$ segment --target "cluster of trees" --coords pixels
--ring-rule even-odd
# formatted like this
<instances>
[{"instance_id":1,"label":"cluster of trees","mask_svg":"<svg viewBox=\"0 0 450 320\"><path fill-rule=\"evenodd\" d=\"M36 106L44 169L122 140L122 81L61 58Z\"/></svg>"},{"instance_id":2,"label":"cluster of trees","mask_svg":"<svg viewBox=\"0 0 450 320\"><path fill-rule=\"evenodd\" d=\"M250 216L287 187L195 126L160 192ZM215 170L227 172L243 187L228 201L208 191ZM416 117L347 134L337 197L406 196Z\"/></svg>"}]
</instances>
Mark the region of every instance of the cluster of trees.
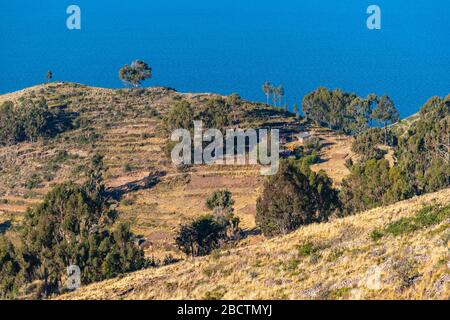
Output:
<instances>
[{"instance_id":1,"label":"cluster of trees","mask_svg":"<svg viewBox=\"0 0 450 320\"><path fill-rule=\"evenodd\" d=\"M432 98L423 106L416 119L407 130L395 128L388 133L389 140L381 129L371 129L356 137L352 150L362 155L362 161L351 168L351 174L343 182L341 193L341 199L346 213L353 213L371 208L396 202L413 196L435 191L450 186L450 161L449 157L450 135L450 95L444 99L437 97ZM386 142L387 140L391 141L390 145L394 150L396 163L392 168L387 161L383 159L384 151L380 150L377 146Z\"/></svg>"},{"instance_id":2,"label":"cluster of trees","mask_svg":"<svg viewBox=\"0 0 450 320\"><path fill-rule=\"evenodd\" d=\"M419 113L419 118L411 126L405 134L401 134L398 138L398 146L395 151L396 158L398 159L398 165L405 173L412 184L416 194L432 192L439 190L450 185L450 160L449 156L450 140L450 94L445 98L433 97L422 107Z\"/></svg>"},{"instance_id":3,"label":"cluster of trees","mask_svg":"<svg viewBox=\"0 0 450 320\"><path fill-rule=\"evenodd\" d=\"M352 93L345 93L339 89L331 90L321 87L304 97L302 105L302 110L306 119L313 122L318 125L323 126L349 134L358 134L368 129L371 121L376 121L383 124L386 133L385 138L387 139L388 124L394 123L399 120L399 114L391 98L387 96L378 97L374 94L370 94L364 99Z\"/></svg>"},{"instance_id":4,"label":"cluster of trees","mask_svg":"<svg viewBox=\"0 0 450 320\"><path fill-rule=\"evenodd\" d=\"M204 128L215 128L223 131L232 124L237 122L236 115L236 107L242 104L242 100L238 94L232 94L226 100L218 97L209 99L204 106L194 108L188 101L184 100L176 102L165 116L163 120L164 124L164 128L168 134L177 129L186 129L191 131L191 134L193 134L194 121L202 121ZM165 152L167 156L170 156L171 151L177 142L173 142L168 139L165 146Z\"/></svg>"},{"instance_id":5,"label":"cluster of trees","mask_svg":"<svg viewBox=\"0 0 450 320\"><path fill-rule=\"evenodd\" d=\"M81 283L85 284L117 276L122 273L137 270L148 265L142 250L137 244L128 224L114 224L118 214L111 209L109 198L105 192L102 178L103 164L102 157L96 156L87 170L88 181L83 185L67 183L55 187L45 198L43 203L35 208L28 210L18 243L12 244L4 235L0 239L0 297L13 297L19 294L27 294L27 287L32 283L39 282L39 287L33 292L39 297L46 297L64 291L68 266L75 265L81 269Z\"/></svg>"},{"instance_id":6,"label":"cluster of trees","mask_svg":"<svg viewBox=\"0 0 450 320\"><path fill-rule=\"evenodd\" d=\"M256 223L262 231L264 235L271 237L286 234L304 225L327 220L330 215L339 210L340 206L337 190L333 189L331 179L322 171L315 173L311 170L306 162L302 161L286 160L281 163L277 174L271 177L265 182L263 194L258 198L257 203Z\"/></svg>"},{"instance_id":7,"label":"cluster of trees","mask_svg":"<svg viewBox=\"0 0 450 320\"><path fill-rule=\"evenodd\" d=\"M218 98L213 98L207 101L205 105L200 108L193 108L189 102L185 100L179 101L170 109L164 119L165 127L168 132L170 132L176 129L187 129L189 130L193 128L193 122L197 120L202 120L205 128L213 128L222 129L230 125L233 121L232 114L233 107L240 105L241 101L239 95L235 94L226 99Z\"/></svg>"},{"instance_id":8,"label":"cluster of trees","mask_svg":"<svg viewBox=\"0 0 450 320\"><path fill-rule=\"evenodd\" d=\"M414 193L406 175L398 166L391 167L388 161L384 159L377 160L373 159L354 164L351 169L351 174L343 181L340 194L344 214L352 214L379 206L389 204L412 197Z\"/></svg>"},{"instance_id":9,"label":"cluster of trees","mask_svg":"<svg viewBox=\"0 0 450 320\"><path fill-rule=\"evenodd\" d=\"M231 192L227 190L220 190L213 193L206 201L206 207L214 213L212 213L198 218L187 224L182 225L175 240L177 245L181 251L188 255L193 257L207 255L225 243L236 240L239 234L239 218L235 217L233 207L234 203Z\"/></svg>"},{"instance_id":10,"label":"cluster of trees","mask_svg":"<svg viewBox=\"0 0 450 320\"><path fill-rule=\"evenodd\" d=\"M272 97L273 105L276 107L281 107L282 105L282 100L285 95L285 91L283 86L281 85L277 86L277 87L273 85L268 81L267 81L263 84L262 89L266 97L267 103L268 106L269 104L270 97Z\"/></svg>"},{"instance_id":11,"label":"cluster of trees","mask_svg":"<svg viewBox=\"0 0 450 320\"><path fill-rule=\"evenodd\" d=\"M39 138L52 136L69 128L71 125L67 120L62 111L49 109L45 99L43 98L36 102L29 100L25 100L17 107L11 102L4 102L0 107L0 145L12 145L20 142L27 141L34 142Z\"/></svg>"},{"instance_id":12,"label":"cluster of trees","mask_svg":"<svg viewBox=\"0 0 450 320\"><path fill-rule=\"evenodd\" d=\"M364 161L372 159L378 160L382 159L386 155L386 151L379 148L380 145L384 144L385 138L384 134L382 129L378 128L371 128L356 136L352 144L352 151L362 156L361 160ZM395 136L390 135L390 141L392 141L391 145L393 145L397 142Z\"/></svg>"},{"instance_id":13,"label":"cluster of trees","mask_svg":"<svg viewBox=\"0 0 450 320\"><path fill-rule=\"evenodd\" d=\"M406 131L400 127L395 127L388 131L378 128L368 129L356 137L352 149L363 156L357 164L349 163L350 175L344 180L340 191L334 190L328 177L322 172L315 174L307 167L310 163L306 155L298 161L291 160L282 164L277 174L266 181L263 194L258 200L256 222L266 236L282 235L294 230L302 225L325 220L330 214L345 215L352 214L379 206L386 205L422 194L439 190L450 186L450 95L443 99L438 97L431 98L422 108L417 118ZM395 165L383 158L386 152L377 147L388 143L395 151ZM390 110L384 99L380 110ZM384 113L376 109L372 112ZM312 143L312 150L316 144Z\"/></svg>"}]
</instances>

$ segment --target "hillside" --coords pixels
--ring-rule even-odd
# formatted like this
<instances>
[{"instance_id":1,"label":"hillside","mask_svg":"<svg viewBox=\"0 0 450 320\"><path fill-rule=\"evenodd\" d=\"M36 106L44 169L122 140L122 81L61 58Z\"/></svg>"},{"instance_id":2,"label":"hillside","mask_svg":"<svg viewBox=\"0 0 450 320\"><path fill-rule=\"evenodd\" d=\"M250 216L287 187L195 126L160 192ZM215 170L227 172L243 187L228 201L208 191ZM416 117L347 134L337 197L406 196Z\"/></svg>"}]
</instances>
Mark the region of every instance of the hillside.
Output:
<instances>
[{"instance_id":1,"label":"hillside","mask_svg":"<svg viewBox=\"0 0 450 320\"><path fill-rule=\"evenodd\" d=\"M304 227L290 235L269 240L261 235L255 224L256 202L263 189L264 177L257 166L203 166L175 167L168 157L166 147L167 133L164 129L164 117L178 101L187 100L197 112L206 108L213 98L228 98L213 94L181 93L169 88L125 89L94 88L74 83L49 83L0 96L0 103L11 101L21 108L26 108L25 101L45 98L51 110L61 112L74 126L52 137L0 147L0 233L14 243L18 243L26 210L41 203L45 195L57 185L66 181L84 182L86 167L95 154L103 154L106 167L104 178L107 191L113 198L119 215L118 222L129 222L148 258L168 266L147 269L104 282L90 285L62 298L103 299L211 299L215 298L234 299L346 299L355 298L450 299L447 268L449 231L448 206L442 220L432 220L429 225L395 235L374 232L404 217L414 217L425 205L449 206L450 189L369 211L359 215ZM285 143L282 148L301 143L294 138L297 133L307 131L319 140L318 161L310 167L314 171L325 170L336 188L343 187L342 180L350 174L346 161L357 162L359 157L350 150L354 138L306 123L290 113L261 104L244 101L232 109L233 125L242 128L278 128ZM221 189L232 191L234 213L240 220L241 240L204 258L187 259L176 246L175 237L181 225L210 212L204 202L214 192ZM393 165L395 156L391 147L386 147L386 159ZM381 285L376 284L371 272L381 275Z\"/></svg>"},{"instance_id":2,"label":"hillside","mask_svg":"<svg viewBox=\"0 0 450 320\"><path fill-rule=\"evenodd\" d=\"M0 147L0 224L8 227L10 237L14 237L14 230L21 222L27 208L41 202L45 194L56 184L69 180L77 181L82 178L82 170L96 152L104 155L107 168L105 183L116 198L121 221L130 221L134 232L144 238L147 256L162 259L168 254L179 255L174 245L174 235L180 224L207 212L204 204L205 198L217 189L226 188L233 192L236 214L240 217L242 227L250 231L255 227L254 220L256 198L262 185L262 178L257 167L241 166L197 166L180 171L172 165L164 150L165 135L161 129L162 118L175 102L184 99L199 107L218 94L184 94L168 88L128 89L109 89L95 88L73 83L52 83L26 89L10 94L0 95L0 102L11 101L18 103L27 99L35 100L44 97L52 109L58 108L73 116L77 125L76 129L65 132L54 138L33 143L22 143L7 147ZM246 102L235 112L241 128L258 128L262 126L281 129L282 134L289 135L304 128L295 118L261 105Z\"/></svg>"},{"instance_id":3,"label":"hillside","mask_svg":"<svg viewBox=\"0 0 450 320\"><path fill-rule=\"evenodd\" d=\"M450 188L440 192L418 197L383 208L375 209L362 214L326 223L307 226L289 235L250 245L219 251L208 257L184 261L171 266L137 272L115 279L85 287L74 293L60 297L65 299L275 299L450 299L450 290L448 269L449 211ZM447 219L440 223L411 232L398 231L397 235L386 235L380 242L373 238L373 232L401 219L415 216L420 209L430 205L447 205Z\"/></svg>"}]
</instances>

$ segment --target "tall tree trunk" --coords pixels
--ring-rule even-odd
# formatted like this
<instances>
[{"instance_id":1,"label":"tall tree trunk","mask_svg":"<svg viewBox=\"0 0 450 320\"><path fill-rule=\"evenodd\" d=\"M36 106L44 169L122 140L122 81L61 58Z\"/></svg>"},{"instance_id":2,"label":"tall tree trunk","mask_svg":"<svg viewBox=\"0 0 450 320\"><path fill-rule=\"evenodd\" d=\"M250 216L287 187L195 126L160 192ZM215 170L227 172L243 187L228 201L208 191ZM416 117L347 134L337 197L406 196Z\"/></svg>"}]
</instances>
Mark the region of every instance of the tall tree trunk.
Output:
<instances>
[{"instance_id":1,"label":"tall tree trunk","mask_svg":"<svg viewBox=\"0 0 450 320\"><path fill-rule=\"evenodd\" d=\"M387 126L387 122L385 122L385 145L387 145L387 135L388 131Z\"/></svg>"}]
</instances>

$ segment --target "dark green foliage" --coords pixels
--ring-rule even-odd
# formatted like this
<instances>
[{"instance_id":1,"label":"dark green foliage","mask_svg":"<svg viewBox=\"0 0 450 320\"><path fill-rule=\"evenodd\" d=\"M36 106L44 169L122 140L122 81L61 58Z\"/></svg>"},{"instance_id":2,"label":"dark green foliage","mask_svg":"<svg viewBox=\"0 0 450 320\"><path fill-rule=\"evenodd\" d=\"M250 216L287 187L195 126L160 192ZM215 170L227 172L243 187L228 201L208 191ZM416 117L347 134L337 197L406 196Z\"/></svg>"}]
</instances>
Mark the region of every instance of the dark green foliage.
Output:
<instances>
[{"instance_id":1,"label":"dark green foliage","mask_svg":"<svg viewBox=\"0 0 450 320\"><path fill-rule=\"evenodd\" d=\"M70 128L71 124L67 122L67 118L62 111L49 109L45 100L42 99L37 102L30 100L24 100L17 109L12 102L5 102L0 107L0 145L12 145L24 141L29 141L33 142L40 138L53 136Z\"/></svg>"},{"instance_id":2,"label":"dark green foliage","mask_svg":"<svg viewBox=\"0 0 450 320\"><path fill-rule=\"evenodd\" d=\"M42 285L40 295L44 297L60 292L65 288L66 268L71 265L76 265L80 267L82 285L116 276L122 273L137 270L147 265L142 250L135 243L135 237L130 231L129 225L121 224L113 225L117 215L115 211L111 209L109 201L104 190L102 175L104 168L101 156L95 156L87 170L87 183L82 186L72 183L68 183L57 186L46 196L42 204L33 209L27 211L23 230L21 234L20 254L16 255L18 261L23 261L18 273L22 275L20 286L38 280ZM8 289L1 294L8 295ZM9 248L10 252L14 252L14 248Z\"/></svg>"},{"instance_id":3,"label":"dark green foliage","mask_svg":"<svg viewBox=\"0 0 450 320\"><path fill-rule=\"evenodd\" d=\"M384 144L386 145L388 141L388 129L387 125L392 124L400 120L399 113L394 104L392 100L387 96L383 96L378 103L371 115L372 119L376 120L380 122L384 125L385 131L385 137Z\"/></svg>"},{"instance_id":4,"label":"dark green foliage","mask_svg":"<svg viewBox=\"0 0 450 320\"><path fill-rule=\"evenodd\" d=\"M381 129L370 129L356 138L352 148L356 152L363 155L362 162L353 166L350 176L342 184L341 199L344 204L345 212L352 213L410 198L415 195L431 192L450 186L450 161L448 153L450 145L450 97L443 99L434 96L422 108L417 118L405 132L398 129L389 131L386 139L386 132L382 133ZM394 149L396 162L391 169L387 160L377 160L383 157L383 152L375 146L386 140L396 141L392 145ZM385 102L386 106L381 109L389 110L390 102ZM395 119L395 111L391 111Z\"/></svg>"},{"instance_id":5,"label":"dark green foliage","mask_svg":"<svg viewBox=\"0 0 450 320\"><path fill-rule=\"evenodd\" d=\"M113 211L104 209L98 198L93 198L82 188L73 184L65 184L57 187L46 196L43 204L28 212L26 222L26 229L24 239L27 250L31 256L36 257L37 261L34 267L35 278L43 281L44 296L60 291L63 286L62 280L66 273L66 267L70 265L78 265L82 271L82 283L88 283L112 277L124 272L140 269L144 264L143 252L134 243L128 226L119 225L114 232L111 228L111 223L116 215Z\"/></svg>"},{"instance_id":6,"label":"dark green foliage","mask_svg":"<svg viewBox=\"0 0 450 320\"><path fill-rule=\"evenodd\" d=\"M241 106L243 102L239 94L235 93L234 93L227 97L225 102L227 106L231 109L231 112L233 116L233 122L236 123L237 123L237 108Z\"/></svg>"},{"instance_id":7,"label":"dark green foliage","mask_svg":"<svg viewBox=\"0 0 450 320\"><path fill-rule=\"evenodd\" d=\"M262 89L263 91L266 96L266 104L269 105L269 100L270 96L272 93L274 89L273 85L268 81L267 81L263 84Z\"/></svg>"},{"instance_id":8,"label":"dark green foliage","mask_svg":"<svg viewBox=\"0 0 450 320\"><path fill-rule=\"evenodd\" d=\"M390 168L388 160L371 160L353 165L350 175L343 181L340 196L342 202L346 213L353 213L366 210L381 205L389 204L401 200L407 199L413 195L413 190L405 174L397 167Z\"/></svg>"},{"instance_id":9,"label":"dark green foliage","mask_svg":"<svg viewBox=\"0 0 450 320\"><path fill-rule=\"evenodd\" d=\"M234 216L233 211L234 201L231 192L225 190L221 190L213 193L206 201L206 205L209 209L214 211L214 215L207 215L199 218L188 224L182 225L176 238L177 245L185 254L193 256L201 256L206 255L218 248L224 243L229 241L236 240L239 233L239 218Z\"/></svg>"},{"instance_id":10,"label":"dark green foliage","mask_svg":"<svg viewBox=\"0 0 450 320\"><path fill-rule=\"evenodd\" d=\"M206 107L196 118L199 120L202 120L205 128L212 128L221 129L230 125L231 121L230 116L231 110L230 106L221 98L212 99L207 102Z\"/></svg>"},{"instance_id":11,"label":"dark green foliage","mask_svg":"<svg viewBox=\"0 0 450 320\"><path fill-rule=\"evenodd\" d=\"M352 151L362 156L363 161L372 159L379 160L383 158L386 153L385 151L378 148L378 145L383 144L384 136L382 130L378 128L371 128L356 136L354 141L352 145Z\"/></svg>"},{"instance_id":12,"label":"dark green foliage","mask_svg":"<svg viewBox=\"0 0 450 320\"><path fill-rule=\"evenodd\" d=\"M170 132L177 129L191 129L193 126L194 115L194 111L191 106L189 102L183 100L175 103L175 104L169 111L164 120L166 127L166 129Z\"/></svg>"},{"instance_id":13,"label":"dark green foliage","mask_svg":"<svg viewBox=\"0 0 450 320\"><path fill-rule=\"evenodd\" d=\"M422 209L414 216L400 219L387 225L385 228L381 229L374 230L371 235L372 239L376 241L387 235L399 236L405 234L436 225L450 218L450 206L448 205L444 207L434 206L427 206Z\"/></svg>"},{"instance_id":14,"label":"dark green foliage","mask_svg":"<svg viewBox=\"0 0 450 320\"><path fill-rule=\"evenodd\" d=\"M230 106L231 107L239 107L242 103L242 99L238 93L232 93L231 95L226 98L226 104Z\"/></svg>"},{"instance_id":15,"label":"dark green foliage","mask_svg":"<svg viewBox=\"0 0 450 320\"><path fill-rule=\"evenodd\" d=\"M148 79L152 77L152 68L145 62L141 60L136 60L131 65L126 65L119 70L119 77L123 82L132 86L135 88L139 87L143 81Z\"/></svg>"},{"instance_id":16,"label":"dark green foliage","mask_svg":"<svg viewBox=\"0 0 450 320\"><path fill-rule=\"evenodd\" d=\"M302 105L302 109L306 119L311 121L318 125L327 127L334 130L341 130L350 133L356 131L352 128L357 119L357 115L364 112L355 112L355 109L362 107L356 104L351 103L359 97L354 94L345 93L338 89L336 90L330 91L322 87L304 97ZM366 118L365 122L367 123L368 119Z\"/></svg>"},{"instance_id":17,"label":"dark green foliage","mask_svg":"<svg viewBox=\"0 0 450 320\"><path fill-rule=\"evenodd\" d=\"M48 82L52 80L53 76L53 72L50 70L49 70L46 75L46 79Z\"/></svg>"},{"instance_id":18,"label":"dark green foliage","mask_svg":"<svg viewBox=\"0 0 450 320\"><path fill-rule=\"evenodd\" d=\"M384 96L380 99L374 94L370 94L365 99L357 96L352 93L346 93L338 89L331 91L325 88L321 87L304 97L302 105L303 112L307 120L311 121L318 125L327 127L331 129L341 131L347 134L358 134L368 129L371 119L378 120L384 124L387 138L387 124L395 122L399 120L399 115L390 97Z\"/></svg>"},{"instance_id":19,"label":"dark green foliage","mask_svg":"<svg viewBox=\"0 0 450 320\"><path fill-rule=\"evenodd\" d=\"M306 153L305 155L301 157L301 162L302 160L305 164L310 165L315 164L319 162L320 158L318 155L317 151L313 150L315 151L309 152L311 153Z\"/></svg>"},{"instance_id":20,"label":"dark green foliage","mask_svg":"<svg viewBox=\"0 0 450 320\"><path fill-rule=\"evenodd\" d=\"M305 152L309 154L310 153L314 151L318 152L321 150L322 146L320 138L316 137L309 137L311 138L307 138L304 143Z\"/></svg>"},{"instance_id":21,"label":"dark green foliage","mask_svg":"<svg viewBox=\"0 0 450 320\"><path fill-rule=\"evenodd\" d=\"M450 186L450 160L449 156L450 140L450 96L444 99L437 97L431 98L422 108L419 114L419 119L412 124L408 131L400 136L396 153L399 165L406 173L414 185L417 194L436 191L443 188Z\"/></svg>"},{"instance_id":22,"label":"dark green foliage","mask_svg":"<svg viewBox=\"0 0 450 320\"><path fill-rule=\"evenodd\" d=\"M0 144L5 145L11 145L23 140L24 138L23 126L21 123L18 112L16 111L12 102L4 102L0 107Z\"/></svg>"},{"instance_id":23,"label":"dark green foliage","mask_svg":"<svg viewBox=\"0 0 450 320\"><path fill-rule=\"evenodd\" d=\"M307 242L298 246L298 256L301 257L306 257L318 254L319 248L311 242Z\"/></svg>"},{"instance_id":24,"label":"dark green foliage","mask_svg":"<svg viewBox=\"0 0 450 320\"><path fill-rule=\"evenodd\" d=\"M349 158L345 160L345 167L350 170L351 170L354 164L354 163L352 159L353 158Z\"/></svg>"},{"instance_id":25,"label":"dark green foliage","mask_svg":"<svg viewBox=\"0 0 450 320\"><path fill-rule=\"evenodd\" d=\"M133 167L132 164L128 163L126 163L123 167L125 172L129 172L133 171Z\"/></svg>"},{"instance_id":26,"label":"dark green foliage","mask_svg":"<svg viewBox=\"0 0 450 320\"><path fill-rule=\"evenodd\" d=\"M269 237L286 234L298 228L303 225L326 220L331 213L339 207L339 203L337 195L337 191L333 189L331 181L324 172L315 173L305 164L301 165L292 161L282 162L277 174L271 177L265 182L263 194L257 201L257 207L256 222L264 234Z\"/></svg>"},{"instance_id":27,"label":"dark green foliage","mask_svg":"<svg viewBox=\"0 0 450 320\"><path fill-rule=\"evenodd\" d=\"M176 129L183 129L192 130L194 121L203 121L203 128L216 128L220 130L230 125L232 121L230 116L233 112L233 107L240 103L240 97L236 96L231 96L226 100L219 98L213 98L207 101L205 105L200 108L194 109L186 100L179 101L170 109L164 120L166 131L171 132Z\"/></svg>"},{"instance_id":28,"label":"dark green foliage","mask_svg":"<svg viewBox=\"0 0 450 320\"><path fill-rule=\"evenodd\" d=\"M20 275L20 265L17 259L15 250L13 246L4 236L0 236L0 298L10 298L14 296L17 292L20 286L19 273Z\"/></svg>"},{"instance_id":29,"label":"dark green foliage","mask_svg":"<svg viewBox=\"0 0 450 320\"><path fill-rule=\"evenodd\" d=\"M199 218L186 225L182 225L175 240L177 245L186 255L199 256L207 255L219 247L222 240L226 239L226 226L223 224L218 222L216 218L210 214Z\"/></svg>"},{"instance_id":30,"label":"dark green foliage","mask_svg":"<svg viewBox=\"0 0 450 320\"><path fill-rule=\"evenodd\" d=\"M228 209L232 209L232 208L234 204L234 200L232 199L232 195L230 191L226 190L221 190L214 192L206 201L206 205L208 209L213 210L217 208Z\"/></svg>"}]
</instances>

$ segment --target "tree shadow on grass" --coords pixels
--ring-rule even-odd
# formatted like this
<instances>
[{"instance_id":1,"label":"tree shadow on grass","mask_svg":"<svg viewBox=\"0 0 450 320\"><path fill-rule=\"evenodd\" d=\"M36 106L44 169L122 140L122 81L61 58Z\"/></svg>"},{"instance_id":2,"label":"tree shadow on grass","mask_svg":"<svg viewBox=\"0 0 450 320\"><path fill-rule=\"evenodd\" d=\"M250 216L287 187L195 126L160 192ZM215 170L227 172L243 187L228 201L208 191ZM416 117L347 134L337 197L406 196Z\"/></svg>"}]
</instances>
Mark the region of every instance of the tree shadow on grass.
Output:
<instances>
[{"instance_id":1,"label":"tree shadow on grass","mask_svg":"<svg viewBox=\"0 0 450 320\"><path fill-rule=\"evenodd\" d=\"M152 188L160 182L160 178L164 177L167 173L162 171L161 172L157 172L138 180L130 182L124 185L118 187L110 188L107 191L113 200L120 201L126 194L142 190L146 190Z\"/></svg>"},{"instance_id":2,"label":"tree shadow on grass","mask_svg":"<svg viewBox=\"0 0 450 320\"><path fill-rule=\"evenodd\" d=\"M261 230L258 228L250 228L252 229L247 229L241 230L240 235L239 233L240 239L241 240L242 240L251 236L256 236L262 234Z\"/></svg>"},{"instance_id":3,"label":"tree shadow on grass","mask_svg":"<svg viewBox=\"0 0 450 320\"><path fill-rule=\"evenodd\" d=\"M2 223L0 223L0 234L3 234L4 233L12 227L12 223L11 220L8 220Z\"/></svg>"}]
</instances>

